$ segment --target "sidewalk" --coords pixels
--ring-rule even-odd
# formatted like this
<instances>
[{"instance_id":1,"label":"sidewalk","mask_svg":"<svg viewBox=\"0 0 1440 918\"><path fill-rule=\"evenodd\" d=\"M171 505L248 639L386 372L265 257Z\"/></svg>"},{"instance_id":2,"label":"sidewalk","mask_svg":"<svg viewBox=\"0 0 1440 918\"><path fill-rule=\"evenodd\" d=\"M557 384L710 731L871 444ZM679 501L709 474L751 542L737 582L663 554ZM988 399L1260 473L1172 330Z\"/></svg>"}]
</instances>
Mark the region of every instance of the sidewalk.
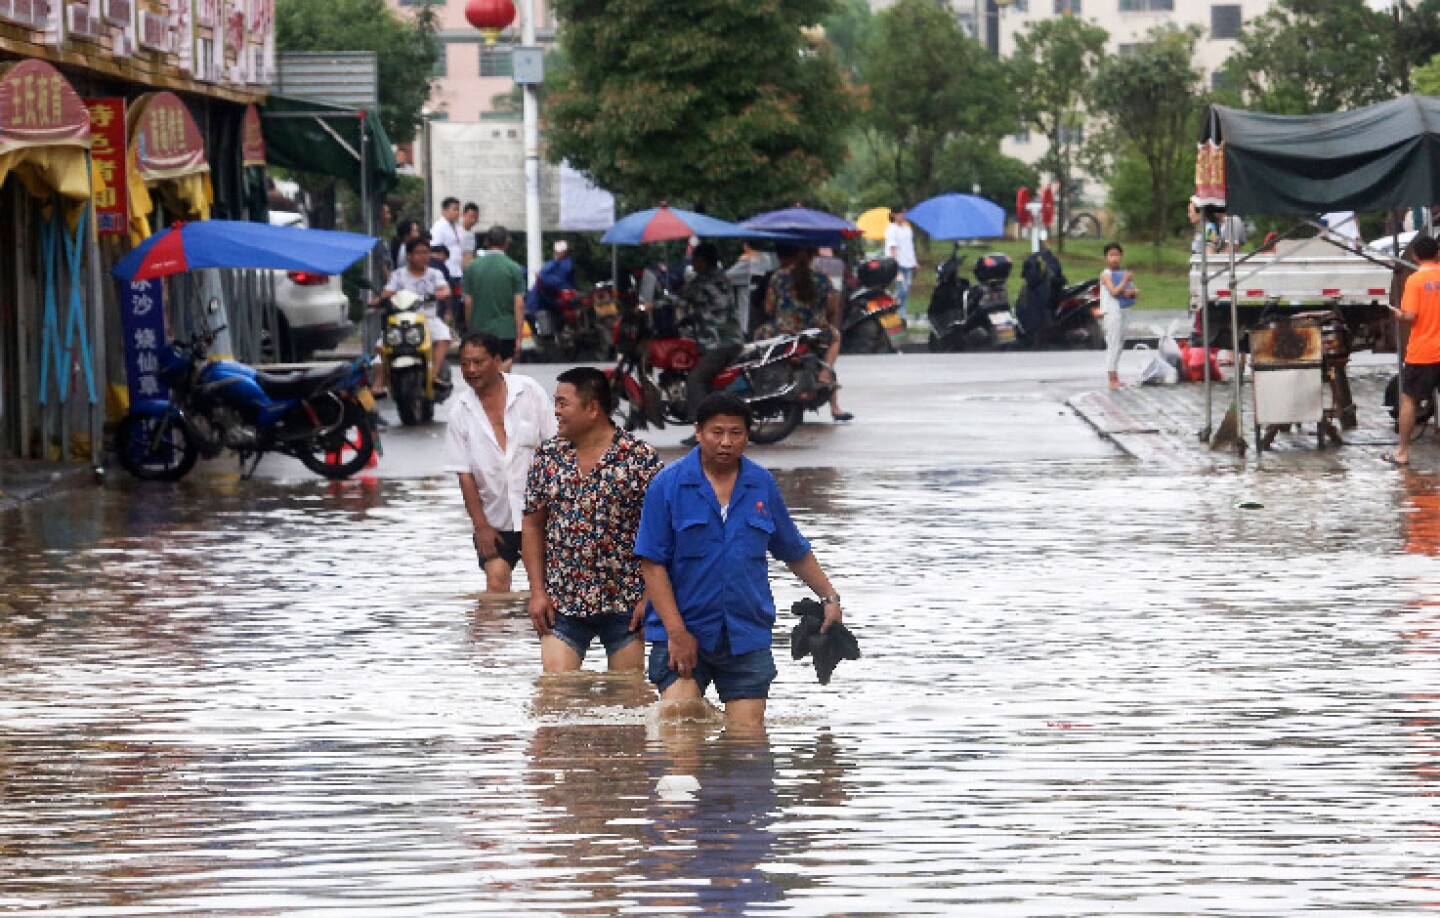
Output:
<instances>
[{"instance_id":1,"label":"sidewalk","mask_svg":"<svg viewBox=\"0 0 1440 918\"><path fill-rule=\"evenodd\" d=\"M87 463L50 463L34 461L0 460L0 512L12 509L22 502L43 498L73 488L82 486L94 481L93 472Z\"/></svg>"},{"instance_id":2,"label":"sidewalk","mask_svg":"<svg viewBox=\"0 0 1440 918\"><path fill-rule=\"evenodd\" d=\"M1200 470L1241 467L1244 462L1255 462L1253 396L1248 377L1242 391L1243 421L1241 432L1249 444L1243 461L1234 448L1212 449L1198 436L1205 423L1205 396L1203 384L1180 384L1168 386L1128 386L1122 389L1087 392L1071 399L1066 403L1101 436L1135 459L1177 470ZM1277 435L1271 447L1264 451L1259 461L1289 467L1327 467L1374 466L1384 464L1380 454L1397 443L1392 420L1383 405L1384 388L1396 369L1389 355L1364 355L1370 359L1348 370L1359 423L1355 429L1340 431L1345 445L1318 448L1314 424ZM1213 422L1218 427L1232 399L1232 384L1228 381L1213 388ZM1416 442L1417 451L1427 449L1420 440Z\"/></svg>"}]
</instances>

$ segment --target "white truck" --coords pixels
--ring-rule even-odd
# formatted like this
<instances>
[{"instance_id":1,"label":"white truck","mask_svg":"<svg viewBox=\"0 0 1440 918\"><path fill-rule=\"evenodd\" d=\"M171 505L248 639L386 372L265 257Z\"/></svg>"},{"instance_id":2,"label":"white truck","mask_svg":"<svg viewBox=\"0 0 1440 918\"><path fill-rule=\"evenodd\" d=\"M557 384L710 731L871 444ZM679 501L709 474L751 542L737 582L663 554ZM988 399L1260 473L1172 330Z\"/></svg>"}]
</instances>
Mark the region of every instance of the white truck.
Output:
<instances>
[{"instance_id":1,"label":"white truck","mask_svg":"<svg viewBox=\"0 0 1440 918\"><path fill-rule=\"evenodd\" d=\"M1232 292L1228 254L1208 255L1208 307L1212 344L1230 347L1231 298L1234 294L1242 332L1270 318L1320 310L1339 311L1350 332L1353 349L1394 350L1393 323L1388 307L1396 275L1390 264L1392 257L1377 244L1357 253L1319 238L1279 241L1272 252L1236 255L1235 280ZM1192 255L1189 280L1189 301L1192 312L1200 308L1202 301L1202 259Z\"/></svg>"}]
</instances>

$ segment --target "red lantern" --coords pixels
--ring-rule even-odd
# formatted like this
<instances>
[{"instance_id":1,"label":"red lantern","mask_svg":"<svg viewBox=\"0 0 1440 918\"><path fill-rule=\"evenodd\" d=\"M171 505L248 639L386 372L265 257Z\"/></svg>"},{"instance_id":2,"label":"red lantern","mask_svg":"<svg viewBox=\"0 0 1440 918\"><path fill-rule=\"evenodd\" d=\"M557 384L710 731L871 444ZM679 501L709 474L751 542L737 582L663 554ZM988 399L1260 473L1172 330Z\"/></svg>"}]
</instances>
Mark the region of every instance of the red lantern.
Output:
<instances>
[{"instance_id":1,"label":"red lantern","mask_svg":"<svg viewBox=\"0 0 1440 918\"><path fill-rule=\"evenodd\" d=\"M1031 201L1031 193L1028 187L1022 187L1017 191L1016 204L1017 224L1022 228L1026 228L1030 226L1031 222L1031 216L1029 212L1028 207Z\"/></svg>"},{"instance_id":2,"label":"red lantern","mask_svg":"<svg viewBox=\"0 0 1440 918\"><path fill-rule=\"evenodd\" d=\"M1055 221L1055 197L1051 186L1047 185L1043 190L1041 197L1042 209L1041 221L1042 225L1049 226Z\"/></svg>"},{"instance_id":3,"label":"red lantern","mask_svg":"<svg viewBox=\"0 0 1440 918\"><path fill-rule=\"evenodd\" d=\"M516 8L512 0L469 0L465 8L465 17L470 24L481 32L487 44L494 44L500 32L514 22L516 15Z\"/></svg>"}]
</instances>

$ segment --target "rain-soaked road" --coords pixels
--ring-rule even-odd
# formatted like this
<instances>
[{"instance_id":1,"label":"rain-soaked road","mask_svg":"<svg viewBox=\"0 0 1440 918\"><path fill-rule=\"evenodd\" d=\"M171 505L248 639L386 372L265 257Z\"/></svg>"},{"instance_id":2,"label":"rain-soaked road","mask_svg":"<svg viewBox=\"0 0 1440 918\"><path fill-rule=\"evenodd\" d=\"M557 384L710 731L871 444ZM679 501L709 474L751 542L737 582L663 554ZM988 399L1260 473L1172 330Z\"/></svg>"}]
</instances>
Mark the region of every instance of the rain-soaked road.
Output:
<instances>
[{"instance_id":1,"label":"rain-soaked road","mask_svg":"<svg viewBox=\"0 0 1440 918\"><path fill-rule=\"evenodd\" d=\"M713 724L658 725L639 677L539 678L536 647L518 599L482 601L456 488L427 472L437 440L396 431L384 464L368 479L328 485L280 462L252 483L215 470L170 488L119 482L0 516L0 912L88 915L1170 915L1423 914L1440 907L1440 477L1367 468L1193 475L1139 466L1110 452L1054 401L1093 381L1093 357L1081 357L855 360L842 368L859 422L847 430L812 424L792 446L753 454L775 465L796 516L834 576L866 655L820 688L808 667L782 660L768 732L736 736ZM661 792L667 775L696 777L695 794ZM804 593L776 568L782 607ZM1241 495L1264 503L1261 510L1233 509Z\"/></svg>"}]
</instances>

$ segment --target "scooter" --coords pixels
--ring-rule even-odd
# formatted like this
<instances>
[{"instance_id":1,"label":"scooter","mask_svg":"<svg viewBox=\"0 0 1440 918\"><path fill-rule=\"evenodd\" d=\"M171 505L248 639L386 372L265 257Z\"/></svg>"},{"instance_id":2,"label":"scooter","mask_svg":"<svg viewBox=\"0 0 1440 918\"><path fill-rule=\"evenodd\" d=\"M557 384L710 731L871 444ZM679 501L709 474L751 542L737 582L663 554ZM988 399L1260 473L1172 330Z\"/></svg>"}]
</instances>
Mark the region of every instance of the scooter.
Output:
<instances>
[{"instance_id":1,"label":"scooter","mask_svg":"<svg viewBox=\"0 0 1440 918\"><path fill-rule=\"evenodd\" d=\"M898 267L894 259L886 257L867 260L857 270L858 286L847 298L845 309L841 318L842 353L897 353L908 329L899 315L900 302L890 295L887 288L898 276Z\"/></svg>"},{"instance_id":2,"label":"scooter","mask_svg":"<svg viewBox=\"0 0 1440 918\"><path fill-rule=\"evenodd\" d=\"M937 267L937 284L928 312L932 328L929 344L931 351L944 352L982 349L987 350L1012 349L1022 342L1022 330L1012 310L1006 284L1013 265L1009 257L1001 253L989 253L976 262L974 272L977 282L974 286L959 273L965 256L953 256Z\"/></svg>"},{"instance_id":3,"label":"scooter","mask_svg":"<svg viewBox=\"0 0 1440 918\"><path fill-rule=\"evenodd\" d=\"M613 283L605 282L598 284L583 296L573 289L565 289L556 294L552 304L541 308L535 313L532 324L538 360L551 362L564 361L605 360L614 357L612 342L614 330L619 315L618 298Z\"/></svg>"},{"instance_id":4,"label":"scooter","mask_svg":"<svg viewBox=\"0 0 1440 918\"><path fill-rule=\"evenodd\" d=\"M443 376L437 379L433 370L432 344L425 314L421 311L426 305L435 306L435 300L424 300L413 292L402 290L377 305L384 314L379 355L384 368L387 384L402 423L408 426L428 423L433 420L435 405L448 398L453 388L448 378L448 367L442 370Z\"/></svg>"},{"instance_id":5,"label":"scooter","mask_svg":"<svg viewBox=\"0 0 1440 918\"><path fill-rule=\"evenodd\" d=\"M747 344L737 357L711 380L712 391L730 391L747 402L755 415L749 439L758 445L780 442L802 423L804 412L827 404L836 382L833 369L822 360L828 331L810 328L795 335L782 335ZM701 358L698 344L689 337L656 334L655 329L674 329L673 304L662 299L650 306L638 305L625 309L616 330L617 365L606 371L616 397L616 420L628 430L691 424L685 380ZM829 370L829 383L820 382L821 371Z\"/></svg>"},{"instance_id":6,"label":"scooter","mask_svg":"<svg viewBox=\"0 0 1440 918\"><path fill-rule=\"evenodd\" d=\"M346 479L365 467L380 447L373 419L374 402L367 386L370 362L365 356L339 364L281 374L266 373L236 361L208 359L208 350L223 326L213 332L201 330L188 343L176 341L159 351L158 380L171 390L168 398L137 400L116 428L113 444L120 463L134 477L150 481L176 481L187 475L199 457L214 458L227 449L239 455L243 478L250 478L267 451L293 455L312 471L331 479ZM212 300L208 312L218 312L218 302Z\"/></svg>"}]
</instances>

